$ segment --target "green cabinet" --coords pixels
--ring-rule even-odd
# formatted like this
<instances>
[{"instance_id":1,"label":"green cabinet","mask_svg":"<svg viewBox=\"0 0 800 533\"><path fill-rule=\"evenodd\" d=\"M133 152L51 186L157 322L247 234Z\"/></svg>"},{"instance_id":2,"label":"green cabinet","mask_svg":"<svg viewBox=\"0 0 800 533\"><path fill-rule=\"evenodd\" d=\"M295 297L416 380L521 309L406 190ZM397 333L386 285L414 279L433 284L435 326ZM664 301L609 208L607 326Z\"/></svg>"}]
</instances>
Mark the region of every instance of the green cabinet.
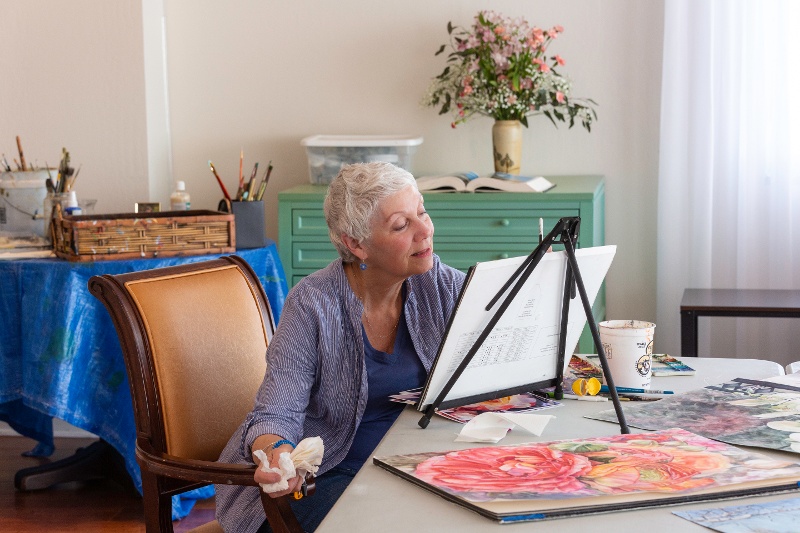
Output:
<instances>
[{"instance_id":1,"label":"green cabinet","mask_svg":"<svg viewBox=\"0 0 800 533\"><path fill-rule=\"evenodd\" d=\"M600 246L604 244L604 184L602 176L553 176L547 178L557 186L546 193L456 193L424 192L425 206L435 226L434 250L445 264L466 271L474 263L529 254L538 243L538 221L543 217L546 234L561 217L581 216L581 225L578 247ZM330 241L322 209L327 186L303 185L279 192L279 252L289 285L293 286L306 275L325 266L338 256ZM605 317L605 291L603 287L594 304L594 315L598 321ZM578 348L581 353L593 353L594 349L586 327Z\"/></svg>"}]
</instances>

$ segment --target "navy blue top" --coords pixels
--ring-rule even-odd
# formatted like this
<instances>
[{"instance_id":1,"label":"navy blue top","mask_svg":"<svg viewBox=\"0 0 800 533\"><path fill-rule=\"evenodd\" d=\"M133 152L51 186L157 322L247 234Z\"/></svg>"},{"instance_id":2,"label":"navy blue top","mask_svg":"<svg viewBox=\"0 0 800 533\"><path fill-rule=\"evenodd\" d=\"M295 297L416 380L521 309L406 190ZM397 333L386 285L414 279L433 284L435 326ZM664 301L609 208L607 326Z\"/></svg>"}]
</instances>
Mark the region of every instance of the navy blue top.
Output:
<instances>
[{"instance_id":1,"label":"navy blue top","mask_svg":"<svg viewBox=\"0 0 800 533\"><path fill-rule=\"evenodd\" d=\"M356 432L352 445L344 459L338 466L359 470L404 408L405 404L390 401L387 396L422 385L427 377L426 371L413 346L403 312L401 313L392 355L373 348L362 328L365 350L365 359L368 376L368 399L364 414Z\"/></svg>"}]
</instances>

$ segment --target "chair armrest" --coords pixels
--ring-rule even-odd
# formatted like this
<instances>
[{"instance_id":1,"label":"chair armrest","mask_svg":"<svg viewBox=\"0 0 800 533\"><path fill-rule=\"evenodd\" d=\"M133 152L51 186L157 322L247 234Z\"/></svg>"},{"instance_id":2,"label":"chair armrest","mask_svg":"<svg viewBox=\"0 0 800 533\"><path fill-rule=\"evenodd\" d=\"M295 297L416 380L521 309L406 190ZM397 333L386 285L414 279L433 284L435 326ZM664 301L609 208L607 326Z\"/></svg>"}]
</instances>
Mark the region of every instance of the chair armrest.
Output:
<instances>
[{"instance_id":1,"label":"chair armrest","mask_svg":"<svg viewBox=\"0 0 800 533\"><path fill-rule=\"evenodd\" d=\"M145 451L137 445L136 450L136 457L141 467L155 474L184 480L214 484L221 484L251 486L259 486L254 477L257 466L186 459L166 454L160 454ZM306 488L305 492L307 496L313 495L315 488L315 476L308 472L305 479Z\"/></svg>"},{"instance_id":2,"label":"chair armrest","mask_svg":"<svg viewBox=\"0 0 800 533\"><path fill-rule=\"evenodd\" d=\"M227 484L257 486L254 477L256 467L252 465L246 465L187 459L165 454L147 452L137 445L136 450L137 460L142 468L155 474L190 481L196 481L217 484Z\"/></svg>"}]
</instances>

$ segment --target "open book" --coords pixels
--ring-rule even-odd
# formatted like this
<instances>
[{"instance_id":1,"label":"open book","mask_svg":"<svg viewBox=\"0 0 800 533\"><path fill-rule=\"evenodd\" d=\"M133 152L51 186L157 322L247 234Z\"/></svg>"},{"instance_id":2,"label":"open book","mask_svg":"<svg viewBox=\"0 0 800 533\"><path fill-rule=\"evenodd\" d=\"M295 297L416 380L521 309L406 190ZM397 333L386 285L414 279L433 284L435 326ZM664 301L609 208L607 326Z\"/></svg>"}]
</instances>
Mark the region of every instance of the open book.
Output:
<instances>
[{"instance_id":1,"label":"open book","mask_svg":"<svg viewBox=\"0 0 800 533\"><path fill-rule=\"evenodd\" d=\"M417 178L417 184L420 191L469 192L544 192L556 186L544 177L530 177L501 173L495 173L494 175L481 177L471 171L449 175L435 176L426 176Z\"/></svg>"},{"instance_id":2,"label":"open book","mask_svg":"<svg viewBox=\"0 0 800 533\"><path fill-rule=\"evenodd\" d=\"M372 458L375 464L448 500L502 523L511 523L715 500L783 492L797 493L800 465L791 461L777 460L702 437L681 429L669 429L656 432L488 447Z\"/></svg>"}]
</instances>

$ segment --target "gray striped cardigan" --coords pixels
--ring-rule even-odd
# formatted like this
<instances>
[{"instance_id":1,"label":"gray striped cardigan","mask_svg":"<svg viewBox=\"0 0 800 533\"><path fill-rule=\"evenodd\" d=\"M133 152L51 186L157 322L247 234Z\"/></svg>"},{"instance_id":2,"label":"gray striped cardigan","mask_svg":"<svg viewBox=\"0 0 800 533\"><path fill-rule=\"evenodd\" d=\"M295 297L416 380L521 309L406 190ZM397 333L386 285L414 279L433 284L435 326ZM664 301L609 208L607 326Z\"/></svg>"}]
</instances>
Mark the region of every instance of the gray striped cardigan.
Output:
<instances>
[{"instance_id":1,"label":"gray striped cardigan","mask_svg":"<svg viewBox=\"0 0 800 533\"><path fill-rule=\"evenodd\" d=\"M341 260L336 260L323 269L304 278L288 294L276 333L267 351L267 372L257 395L254 408L221 454L220 461L235 463L252 463L250 449L254 440L262 434L277 434L296 443L308 436L322 436L326 451L318 476L338 464L347 454L367 403L367 381L361 325L362 305L349 287ZM429 372L464 279L464 274L444 264L434 254L434 266L428 272L408 278L404 312L413 344L425 368ZM216 491L217 516L226 531L256 531L265 520L256 487L217 486Z\"/></svg>"}]
</instances>

